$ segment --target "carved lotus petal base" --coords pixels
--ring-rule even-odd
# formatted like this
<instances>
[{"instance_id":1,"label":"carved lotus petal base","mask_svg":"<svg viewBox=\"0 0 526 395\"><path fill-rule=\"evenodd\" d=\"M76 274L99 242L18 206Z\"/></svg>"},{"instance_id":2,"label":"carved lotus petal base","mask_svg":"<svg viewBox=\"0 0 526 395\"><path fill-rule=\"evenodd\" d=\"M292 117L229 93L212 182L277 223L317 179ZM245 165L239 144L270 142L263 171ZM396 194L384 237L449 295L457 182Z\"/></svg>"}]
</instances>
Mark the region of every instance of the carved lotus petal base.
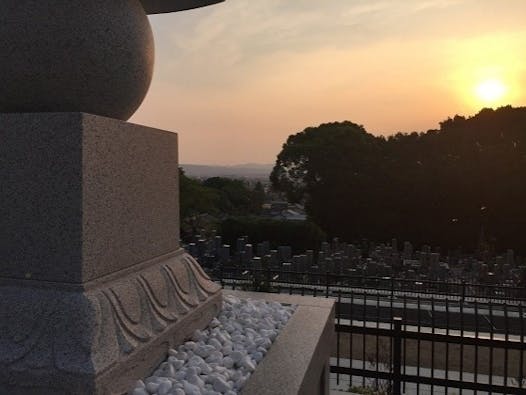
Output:
<instances>
[{"instance_id":1,"label":"carved lotus petal base","mask_svg":"<svg viewBox=\"0 0 526 395\"><path fill-rule=\"evenodd\" d=\"M140 270L109 281L92 284L90 290L80 286L67 287L33 282L29 286L23 281L0 285L0 394L21 395L100 395L124 394L137 379L148 375L164 360L168 349L182 343L196 329L203 329L220 310L222 301L220 287L209 279L194 259L180 250L154 261L141 264Z\"/></svg>"}]
</instances>

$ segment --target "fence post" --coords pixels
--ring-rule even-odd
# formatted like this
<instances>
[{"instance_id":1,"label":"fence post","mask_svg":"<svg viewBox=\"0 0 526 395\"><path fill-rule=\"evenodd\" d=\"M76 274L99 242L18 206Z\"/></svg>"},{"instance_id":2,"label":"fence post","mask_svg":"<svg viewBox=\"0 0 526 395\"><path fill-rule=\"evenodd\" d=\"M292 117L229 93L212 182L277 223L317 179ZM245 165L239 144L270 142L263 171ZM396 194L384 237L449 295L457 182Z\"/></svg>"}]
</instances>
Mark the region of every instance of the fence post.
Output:
<instances>
[{"instance_id":1,"label":"fence post","mask_svg":"<svg viewBox=\"0 0 526 395\"><path fill-rule=\"evenodd\" d=\"M464 280L462 280L462 295L461 300L463 301L465 300L466 292L466 284Z\"/></svg>"},{"instance_id":2,"label":"fence post","mask_svg":"<svg viewBox=\"0 0 526 395\"><path fill-rule=\"evenodd\" d=\"M224 286L224 264L223 260L220 260L220 284L223 289Z\"/></svg>"},{"instance_id":3,"label":"fence post","mask_svg":"<svg viewBox=\"0 0 526 395\"><path fill-rule=\"evenodd\" d=\"M330 277L330 275L329 271L326 271L326 298L330 297L329 296Z\"/></svg>"},{"instance_id":4,"label":"fence post","mask_svg":"<svg viewBox=\"0 0 526 395\"><path fill-rule=\"evenodd\" d=\"M401 395L401 376L402 344L402 317L393 317L394 328L393 345L392 364L393 368L392 385L393 386L392 391L393 395Z\"/></svg>"},{"instance_id":5,"label":"fence post","mask_svg":"<svg viewBox=\"0 0 526 395\"><path fill-rule=\"evenodd\" d=\"M268 288L266 292L271 292L271 271L270 267L269 262L266 262L266 276L267 288Z\"/></svg>"}]
</instances>

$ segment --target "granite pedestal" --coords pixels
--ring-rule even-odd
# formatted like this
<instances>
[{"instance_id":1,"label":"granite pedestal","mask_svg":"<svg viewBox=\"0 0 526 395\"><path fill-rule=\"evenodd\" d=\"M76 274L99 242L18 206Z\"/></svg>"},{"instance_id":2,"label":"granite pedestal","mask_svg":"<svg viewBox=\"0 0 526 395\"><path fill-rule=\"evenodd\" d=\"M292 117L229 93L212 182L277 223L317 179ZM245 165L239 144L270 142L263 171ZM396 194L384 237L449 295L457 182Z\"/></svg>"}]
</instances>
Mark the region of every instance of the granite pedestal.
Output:
<instances>
[{"instance_id":1,"label":"granite pedestal","mask_svg":"<svg viewBox=\"0 0 526 395\"><path fill-rule=\"evenodd\" d=\"M134 380L147 375L165 358L168 348L178 344L196 329L205 327L221 307L220 287L210 281L196 262L179 247L177 134L83 113L33 113L29 114L0 114L0 394L61 395L122 394L131 387Z\"/></svg>"}]
</instances>

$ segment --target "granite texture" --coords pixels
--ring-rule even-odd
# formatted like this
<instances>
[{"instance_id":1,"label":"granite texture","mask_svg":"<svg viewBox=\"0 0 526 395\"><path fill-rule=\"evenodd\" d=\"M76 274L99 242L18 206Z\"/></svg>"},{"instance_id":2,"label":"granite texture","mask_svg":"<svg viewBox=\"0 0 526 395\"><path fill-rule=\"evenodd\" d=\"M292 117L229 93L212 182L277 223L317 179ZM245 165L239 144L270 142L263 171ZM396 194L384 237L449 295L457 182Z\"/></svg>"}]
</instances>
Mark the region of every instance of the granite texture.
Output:
<instances>
[{"instance_id":1,"label":"granite texture","mask_svg":"<svg viewBox=\"0 0 526 395\"><path fill-rule=\"evenodd\" d=\"M0 394L23 395L108 395L124 394L138 378L147 376L166 358L167 350L179 344L197 329L203 329L220 310L222 301L220 287L211 281L191 257L180 250L173 255L136 272L106 282L100 282L89 290L70 290L57 287L39 287L35 284L0 285Z\"/></svg>"},{"instance_id":2,"label":"granite texture","mask_svg":"<svg viewBox=\"0 0 526 395\"><path fill-rule=\"evenodd\" d=\"M0 177L2 184L0 191L0 258L0 279L24 279L86 285L91 281L129 269L142 263L173 252L179 248L179 222L177 134L82 113L38 113L34 114L0 114Z\"/></svg>"},{"instance_id":3,"label":"granite texture","mask_svg":"<svg viewBox=\"0 0 526 395\"><path fill-rule=\"evenodd\" d=\"M219 3L225 0L141 0L143 6L147 14L152 14L174 12L192 9L207 6L213 4Z\"/></svg>"},{"instance_id":4,"label":"granite texture","mask_svg":"<svg viewBox=\"0 0 526 395\"><path fill-rule=\"evenodd\" d=\"M179 216L177 134L97 116L80 113L34 113L30 114L0 114L0 243L0 394L21 395L120 395L127 391L138 377L147 377L166 356L168 349L179 344L196 330L205 328L220 309L222 301L220 287L209 279L195 260L179 247Z\"/></svg>"},{"instance_id":5,"label":"granite texture","mask_svg":"<svg viewBox=\"0 0 526 395\"><path fill-rule=\"evenodd\" d=\"M124 120L129 119L143 101L151 81L154 63L154 47L153 34L140 0L1 0L0 5L0 112L85 112Z\"/></svg>"},{"instance_id":6,"label":"granite texture","mask_svg":"<svg viewBox=\"0 0 526 395\"><path fill-rule=\"evenodd\" d=\"M273 395L278 394L297 395L329 395L329 363L330 355L335 339L334 325L335 301L331 299L297 296L236 291L224 291L225 294L231 294L239 298L261 299L297 305L296 311L279 335L267 354L247 383L241 393L253 395Z\"/></svg>"}]
</instances>

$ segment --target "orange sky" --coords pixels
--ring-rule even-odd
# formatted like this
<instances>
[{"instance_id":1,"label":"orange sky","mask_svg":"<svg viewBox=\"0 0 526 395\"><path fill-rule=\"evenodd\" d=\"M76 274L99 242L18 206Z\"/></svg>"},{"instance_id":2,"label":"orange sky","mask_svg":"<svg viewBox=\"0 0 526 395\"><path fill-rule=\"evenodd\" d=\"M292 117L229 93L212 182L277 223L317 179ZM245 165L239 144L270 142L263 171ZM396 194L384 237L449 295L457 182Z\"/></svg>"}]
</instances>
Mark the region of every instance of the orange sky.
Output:
<instances>
[{"instance_id":1,"label":"orange sky","mask_svg":"<svg viewBox=\"0 0 526 395\"><path fill-rule=\"evenodd\" d=\"M438 127L438 122L456 114L472 115L482 108L508 104L526 106L526 0L227 0L217 6L186 12L150 17L156 38L157 59L154 80L146 100L130 121L179 132L180 163L223 164L254 163L273 163L287 137L304 129L325 122L348 120L364 125L369 132L385 135L400 131L423 131ZM504 86L503 98L485 103L477 94L477 86L487 80L498 81Z\"/></svg>"}]
</instances>

